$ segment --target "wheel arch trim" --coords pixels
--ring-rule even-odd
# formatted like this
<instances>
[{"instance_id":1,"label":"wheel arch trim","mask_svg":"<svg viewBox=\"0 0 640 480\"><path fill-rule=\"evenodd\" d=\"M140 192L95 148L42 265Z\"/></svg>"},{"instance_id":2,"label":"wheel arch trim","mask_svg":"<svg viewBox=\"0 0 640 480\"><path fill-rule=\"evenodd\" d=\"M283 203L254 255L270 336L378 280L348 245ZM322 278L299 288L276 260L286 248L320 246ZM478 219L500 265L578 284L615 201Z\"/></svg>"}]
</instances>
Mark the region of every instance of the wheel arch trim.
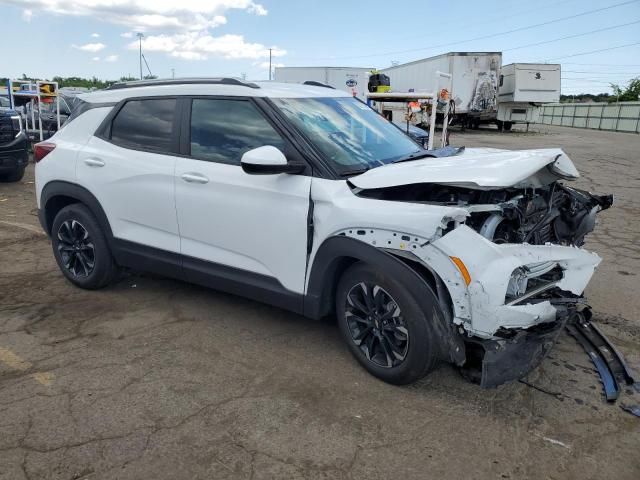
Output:
<instances>
[{"instance_id":1,"label":"wheel arch trim","mask_svg":"<svg viewBox=\"0 0 640 480\"><path fill-rule=\"evenodd\" d=\"M344 235L330 236L318 247L308 277L307 289L304 299L304 314L309 317L318 319L327 316L334 310L335 296L335 288L340 275L352 264L361 260L392 275L397 276L423 308L433 308L425 298L425 289L433 295L433 299L439 310L440 322L435 322L441 342L443 358L457 364L465 363L464 345L449 312L445 310L438 293L432 287L422 273L414 269L398 255L385 249L370 245L364 241ZM439 284L446 288L436 272L426 266Z\"/></svg>"},{"instance_id":2,"label":"wheel arch trim","mask_svg":"<svg viewBox=\"0 0 640 480\"><path fill-rule=\"evenodd\" d=\"M82 203L94 214L108 241L111 245L114 237L107 217L100 203L94 195L87 189L77 184L59 180L55 180L47 183L42 189L39 216L41 224L46 233L50 236L54 218L47 210L47 205L57 197L65 197L78 201L67 203L65 206L71 203Z\"/></svg>"}]
</instances>

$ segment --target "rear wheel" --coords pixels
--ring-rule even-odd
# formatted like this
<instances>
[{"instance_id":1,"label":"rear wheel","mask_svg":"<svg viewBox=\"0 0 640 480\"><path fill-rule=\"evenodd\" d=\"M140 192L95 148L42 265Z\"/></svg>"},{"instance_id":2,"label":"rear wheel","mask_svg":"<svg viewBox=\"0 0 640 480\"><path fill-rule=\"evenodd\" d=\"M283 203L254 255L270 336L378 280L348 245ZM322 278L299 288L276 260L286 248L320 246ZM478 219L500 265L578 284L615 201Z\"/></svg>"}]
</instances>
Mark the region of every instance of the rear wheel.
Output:
<instances>
[{"instance_id":1,"label":"rear wheel","mask_svg":"<svg viewBox=\"0 0 640 480\"><path fill-rule=\"evenodd\" d=\"M393 384L405 384L413 382L424 376L435 367L438 357L438 351L432 323L436 305L432 311L424 312L418 302L401 282L378 271L362 262L347 269L337 286L336 309L340 330L352 353L363 367L378 378ZM432 294L427 289L425 295Z\"/></svg>"},{"instance_id":2,"label":"rear wheel","mask_svg":"<svg viewBox=\"0 0 640 480\"><path fill-rule=\"evenodd\" d=\"M53 223L51 235L54 256L62 272L68 280L77 286L87 289L96 289L108 285L114 278L117 273L117 268L112 257L106 238L94 216L88 208L81 204L72 204L62 209L56 216Z\"/></svg>"},{"instance_id":3,"label":"rear wheel","mask_svg":"<svg viewBox=\"0 0 640 480\"><path fill-rule=\"evenodd\" d=\"M504 122L504 130L506 131L510 131L512 129L513 123L511 122Z\"/></svg>"}]
</instances>

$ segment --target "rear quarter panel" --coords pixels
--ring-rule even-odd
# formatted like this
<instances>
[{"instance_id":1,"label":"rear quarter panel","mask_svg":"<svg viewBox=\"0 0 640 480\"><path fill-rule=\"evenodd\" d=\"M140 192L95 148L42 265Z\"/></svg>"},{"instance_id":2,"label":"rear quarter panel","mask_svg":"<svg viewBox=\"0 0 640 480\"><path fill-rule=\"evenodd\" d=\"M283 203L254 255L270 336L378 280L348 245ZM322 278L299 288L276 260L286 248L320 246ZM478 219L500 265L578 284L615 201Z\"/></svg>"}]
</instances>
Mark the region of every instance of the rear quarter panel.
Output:
<instances>
[{"instance_id":1,"label":"rear quarter panel","mask_svg":"<svg viewBox=\"0 0 640 480\"><path fill-rule=\"evenodd\" d=\"M102 107L89 110L84 113L71 122L65 125L52 137L48 141L56 144L56 148L42 160L36 164L35 173L36 195L38 208L42 208L41 203L41 191L48 182L56 180L77 183L76 166L78 155L81 150L87 143L112 107Z\"/></svg>"}]
</instances>

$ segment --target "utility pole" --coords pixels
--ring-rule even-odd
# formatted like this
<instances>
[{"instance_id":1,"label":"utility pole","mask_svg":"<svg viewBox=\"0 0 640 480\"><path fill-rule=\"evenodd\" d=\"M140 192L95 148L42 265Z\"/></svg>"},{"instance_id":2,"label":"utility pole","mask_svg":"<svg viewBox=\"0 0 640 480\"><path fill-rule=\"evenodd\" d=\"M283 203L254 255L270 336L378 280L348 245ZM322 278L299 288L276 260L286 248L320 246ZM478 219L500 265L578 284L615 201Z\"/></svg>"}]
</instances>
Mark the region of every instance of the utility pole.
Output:
<instances>
[{"instance_id":1,"label":"utility pole","mask_svg":"<svg viewBox=\"0 0 640 480\"><path fill-rule=\"evenodd\" d=\"M175 77L175 68L171 68L172 78L173 80Z\"/></svg>"},{"instance_id":2,"label":"utility pole","mask_svg":"<svg viewBox=\"0 0 640 480\"><path fill-rule=\"evenodd\" d=\"M272 48L269 48L269 80L272 80Z\"/></svg>"},{"instance_id":3,"label":"utility pole","mask_svg":"<svg viewBox=\"0 0 640 480\"><path fill-rule=\"evenodd\" d=\"M144 37L143 33L139 32L138 31L137 36L139 39L139 58L140 76L140 80L143 80L142 56L142 38Z\"/></svg>"}]
</instances>

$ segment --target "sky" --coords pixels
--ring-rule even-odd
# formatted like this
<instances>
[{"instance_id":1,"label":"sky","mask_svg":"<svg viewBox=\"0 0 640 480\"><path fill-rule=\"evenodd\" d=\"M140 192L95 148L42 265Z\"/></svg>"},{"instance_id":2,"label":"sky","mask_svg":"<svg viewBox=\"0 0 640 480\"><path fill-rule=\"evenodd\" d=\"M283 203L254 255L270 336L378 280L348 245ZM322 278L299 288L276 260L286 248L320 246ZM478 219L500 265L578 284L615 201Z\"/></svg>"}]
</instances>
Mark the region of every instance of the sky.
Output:
<instances>
[{"instance_id":1,"label":"sky","mask_svg":"<svg viewBox=\"0 0 640 480\"><path fill-rule=\"evenodd\" d=\"M407 62L452 51L503 51L503 65L514 62L545 62L562 64L562 94L611 92L609 82L624 84L640 74L640 0L539 0L535 1L474 0L423 1L247 0L0 0L3 42L0 77L20 77L23 73L31 77L75 76L117 79L123 76L139 76L138 31L144 34L142 46L150 71L161 78L196 76L233 76L256 80L269 78L269 47L274 66L339 66L385 68L393 62Z\"/></svg>"}]
</instances>

